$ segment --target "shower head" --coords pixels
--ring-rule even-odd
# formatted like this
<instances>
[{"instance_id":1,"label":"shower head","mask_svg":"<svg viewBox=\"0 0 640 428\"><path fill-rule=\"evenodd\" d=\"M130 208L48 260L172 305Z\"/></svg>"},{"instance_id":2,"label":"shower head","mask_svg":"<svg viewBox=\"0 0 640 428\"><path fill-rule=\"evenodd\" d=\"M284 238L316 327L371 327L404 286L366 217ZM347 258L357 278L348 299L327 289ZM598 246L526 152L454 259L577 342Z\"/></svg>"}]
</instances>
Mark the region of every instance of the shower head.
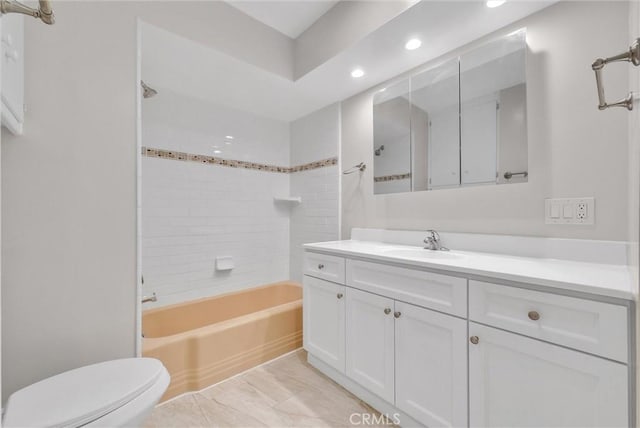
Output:
<instances>
[{"instance_id":1,"label":"shower head","mask_svg":"<svg viewBox=\"0 0 640 428\"><path fill-rule=\"evenodd\" d=\"M377 156L380 156L382 151L384 151L384 145L381 145L379 148L374 150L374 154Z\"/></svg>"},{"instance_id":2,"label":"shower head","mask_svg":"<svg viewBox=\"0 0 640 428\"><path fill-rule=\"evenodd\" d=\"M141 81L141 86L143 90L143 98L150 98L158 94L157 90L154 89L149 86L143 81Z\"/></svg>"}]
</instances>

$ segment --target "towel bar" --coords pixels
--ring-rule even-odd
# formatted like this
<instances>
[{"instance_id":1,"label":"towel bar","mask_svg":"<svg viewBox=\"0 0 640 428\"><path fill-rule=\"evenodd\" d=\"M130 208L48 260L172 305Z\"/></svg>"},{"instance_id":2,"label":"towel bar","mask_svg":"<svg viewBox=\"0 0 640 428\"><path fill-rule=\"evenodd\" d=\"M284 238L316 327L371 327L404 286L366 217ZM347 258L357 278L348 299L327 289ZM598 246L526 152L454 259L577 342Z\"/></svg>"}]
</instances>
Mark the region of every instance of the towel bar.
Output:
<instances>
[{"instance_id":1,"label":"towel bar","mask_svg":"<svg viewBox=\"0 0 640 428\"><path fill-rule=\"evenodd\" d=\"M604 89L602 79L602 70L607 63L625 61L630 62L635 66L640 65L640 39L636 39L634 43L630 47L628 51L608 58L599 58L591 65L595 73L599 101L598 110L604 110L611 107L626 107L629 111L633 110L633 102L634 96L631 92L625 98L613 103L607 103L605 99Z\"/></svg>"}]
</instances>

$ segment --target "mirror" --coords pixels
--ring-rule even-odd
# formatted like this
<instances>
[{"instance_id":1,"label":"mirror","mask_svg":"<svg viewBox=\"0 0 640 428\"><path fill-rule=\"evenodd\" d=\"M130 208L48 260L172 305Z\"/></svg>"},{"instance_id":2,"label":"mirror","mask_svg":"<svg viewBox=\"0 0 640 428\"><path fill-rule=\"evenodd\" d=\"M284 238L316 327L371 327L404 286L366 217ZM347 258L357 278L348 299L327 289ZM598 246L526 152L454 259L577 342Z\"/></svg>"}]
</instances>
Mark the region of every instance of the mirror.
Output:
<instances>
[{"instance_id":1,"label":"mirror","mask_svg":"<svg viewBox=\"0 0 640 428\"><path fill-rule=\"evenodd\" d=\"M524 30L488 43L460 57L461 141L461 185L494 184L526 181L528 176L527 169L526 79L526 43Z\"/></svg>"},{"instance_id":2,"label":"mirror","mask_svg":"<svg viewBox=\"0 0 640 428\"><path fill-rule=\"evenodd\" d=\"M374 154L374 193L394 193L411 191L411 124L410 83L408 79L384 88L374 95L373 104L374 144L373 148Z\"/></svg>"},{"instance_id":3,"label":"mirror","mask_svg":"<svg viewBox=\"0 0 640 428\"><path fill-rule=\"evenodd\" d=\"M526 32L522 30L483 45L458 57L416 73L407 80L388 86L374 95L373 107L374 125L374 193L378 194L443 189L467 186L523 182L528 180L526 101Z\"/></svg>"},{"instance_id":4,"label":"mirror","mask_svg":"<svg viewBox=\"0 0 640 428\"><path fill-rule=\"evenodd\" d=\"M459 128L459 64L456 58L445 63L417 74L411 78L412 120L412 128L413 146L416 157L414 165L414 174L415 178L413 190L425 190L438 188L457 187L460 181L459 145L460 141Z\"/></svg>"}]
</instances>

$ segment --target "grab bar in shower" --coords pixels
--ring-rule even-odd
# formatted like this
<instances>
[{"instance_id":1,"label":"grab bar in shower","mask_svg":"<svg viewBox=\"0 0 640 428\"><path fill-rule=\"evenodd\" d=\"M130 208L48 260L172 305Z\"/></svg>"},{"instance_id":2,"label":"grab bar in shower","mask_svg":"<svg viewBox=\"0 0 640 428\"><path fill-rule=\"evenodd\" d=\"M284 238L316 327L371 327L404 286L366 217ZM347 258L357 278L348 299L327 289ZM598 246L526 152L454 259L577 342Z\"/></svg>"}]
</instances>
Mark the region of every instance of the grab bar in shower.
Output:
<instances>
[{"instance_id":1,"label":"grab bar in shower","mask_svg":"<svg viewBox=\"0 0 640 428\"><path fill-rule=\"evenodd\" d=\"M636 39L626 52L607 58L599 58L591 65L595 73L599 101L598 110L604 110L611 107L626 107L629 111L633 110L633 105L634 95L631 91L625 98L613 103L607 103L605 99L604 87L602 80L602 71L605 65L614 62L630 62L635 66L640 65L640 39Z\"/></svg>"},{"instance_id":2,"label":"grab bar in shower","mask_svg":"<svg viewBox=\"0 0 640 428\"><path fill-rule=\"evenodd\" d=\"M0 14L19 13L41 19L45 24L51 25L55 23L55 17L51 5L50 0L39 0L39 5L38 9L29 7L17 1L11 0L0 0Z\"/></svg>"}]
</instances>

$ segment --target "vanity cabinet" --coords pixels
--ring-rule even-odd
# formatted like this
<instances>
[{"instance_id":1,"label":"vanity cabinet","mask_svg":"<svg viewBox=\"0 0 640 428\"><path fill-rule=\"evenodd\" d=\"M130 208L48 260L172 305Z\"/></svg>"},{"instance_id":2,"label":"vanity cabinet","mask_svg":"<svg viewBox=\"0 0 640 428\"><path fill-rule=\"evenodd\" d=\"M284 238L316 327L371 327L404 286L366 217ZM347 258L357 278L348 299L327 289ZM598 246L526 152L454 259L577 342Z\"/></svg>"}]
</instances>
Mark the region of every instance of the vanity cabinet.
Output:
<instances>
[{"instance_id":1,"label":"vanity cabinet","mask_svg":"<svg viewBox=\"0 0 640 428\"><path fill-rule=\"evenodd\" d=\"M312 364L383 413L399 415L401 426L500 427L629 427L635 411L633 402L634 388L629 364L632 360L632 307L622 301L550 289L528 288L523 284L507 284L454 275L358 257L348 258L307 251L305 255L304 300L304 344Z\"/></svg>"},{"instance_id":2,"label":"vanity cabinet","mask_svg":"<svg viewBox=\"0 0 640 428\"><path fill-rule=\"evenodd\" d=\"M303 343L306 350L327 364L340 372L344 373L345 367L345 286L305 275L303 282Z\"/></svg>"},{"instance_id":3,"label":"vanity cabinet","mask_svg":"<svg viewBox=\"0 0 640 428\"><path fill-rule=\"evenodd\" d=\"M467 422L467 348L466 344L467 324L464 320L389 298L347 287L346 350L346 376L397 407L426 426L464 426Z\"/></svg>"},{"instance_id":4,"label":"vanity cabinet","mask_svg":"<svg viewBox=\"0 0 640 428\"><path fill-rule=\"evenodd\" d=\"M395 308L395 385L395 406L423 424L430 427L446 426L461 427L467 426L467 324L466 320L450 316L402 302L395 301Z\"/></svg>"},{"instance_id":5,"label":"vanity cabinet","mask_svg":"<svg viewBox=\"0 0 640 428\"><path fill-rule=\"evenodd\" d=\"M628 406L628 374L626 365L497 329L470 322L469 331L471 341L469 347L469 387L470 421L471 427L605 427L624 427L629 425Z\"/></svg>"},{"instance_id":6,"label":"vanity cabinet","mask_svg":"<svg viewBox=\"0 0 640 428\"><path fill-rule=\"evenodd\" d=\"M347 312L346 325L346 375L372 392L390 402L394 401L394 300L385 297L351 288L347 288L346 308Z\"/></svg>"}]
</instances>

